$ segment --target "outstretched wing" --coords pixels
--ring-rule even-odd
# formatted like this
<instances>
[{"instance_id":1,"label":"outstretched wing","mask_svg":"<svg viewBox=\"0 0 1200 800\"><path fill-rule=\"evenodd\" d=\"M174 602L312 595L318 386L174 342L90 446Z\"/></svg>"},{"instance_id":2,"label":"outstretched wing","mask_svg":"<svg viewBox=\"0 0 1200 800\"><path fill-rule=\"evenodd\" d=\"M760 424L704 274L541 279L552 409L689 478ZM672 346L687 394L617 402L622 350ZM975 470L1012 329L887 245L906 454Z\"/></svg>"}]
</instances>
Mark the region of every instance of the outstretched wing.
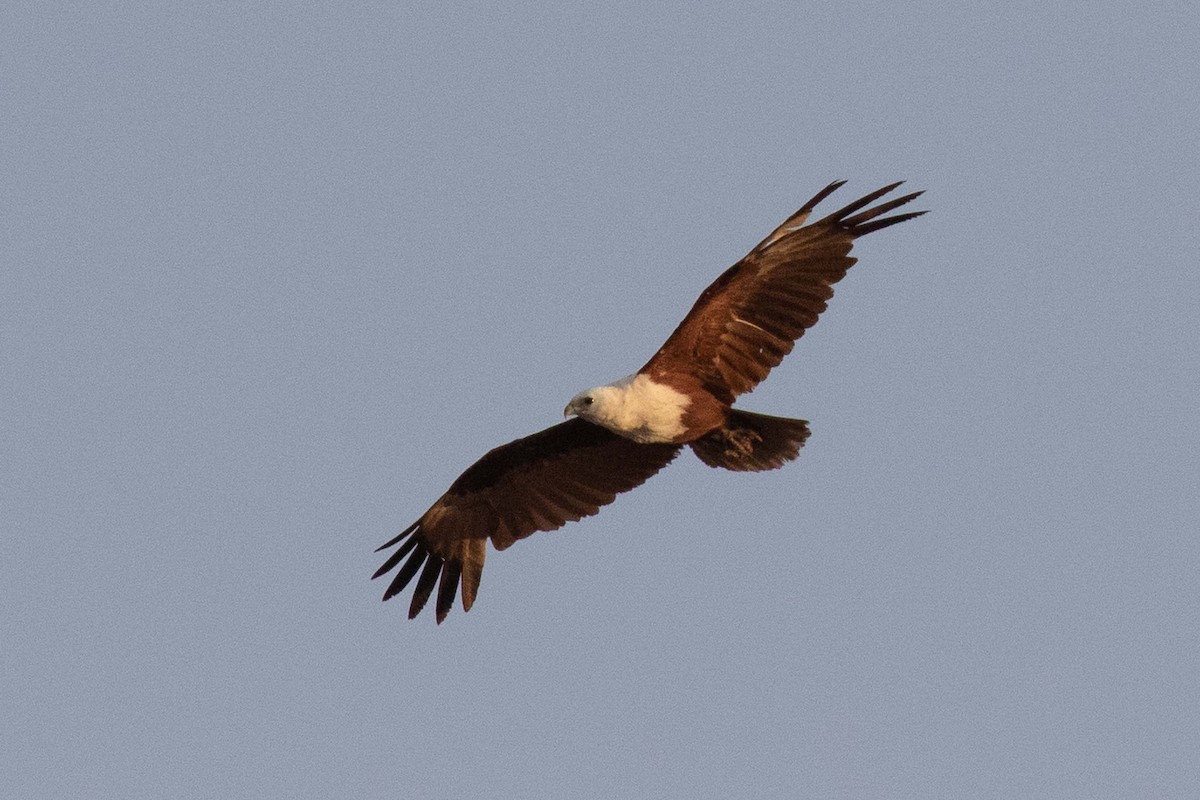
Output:
<instances>
[{"instance_id":1,"label":"outstretched wing","mask_svg":"<svg viewBox=\"0 0 1200 800\"><path fill-rule=\"evenodd\" d=\"M924 211L882 216L921 195L919 191L867 207L900 185L894 182L809 225L804 224L817 204L845 183L840 181L828 185L737 263L720 276L701 295L684 320L640 372L656 375L671 372L695 375L710 391L728 401L754 388L791 351L796 340L817 321L833 294L832 287L857 260L849 255L854 238L921 215Z\"/></svg>"},{"instance_id":2,"label":"outstretched wing","mask_svg":"<svg viewBox=\"0 0 1200 800\"><path fill-rule=\"evenodd\" d=\"M619 494L638 486L670 462L681 448L674 444L638 444L580 418L575 418L492 450L464 472L419 520L378 550L400 544L372 578L379 578L404 562L383 595L385 601L404 590L420 570L410 607L409 619L419 614L438 582L436 609L439 624L449 612L461 581L463 610L469 610L475 599L484 562L488 537L499 551L537 531L555 530L570 521L595 514Z\"/></svg>"}]
</instances>

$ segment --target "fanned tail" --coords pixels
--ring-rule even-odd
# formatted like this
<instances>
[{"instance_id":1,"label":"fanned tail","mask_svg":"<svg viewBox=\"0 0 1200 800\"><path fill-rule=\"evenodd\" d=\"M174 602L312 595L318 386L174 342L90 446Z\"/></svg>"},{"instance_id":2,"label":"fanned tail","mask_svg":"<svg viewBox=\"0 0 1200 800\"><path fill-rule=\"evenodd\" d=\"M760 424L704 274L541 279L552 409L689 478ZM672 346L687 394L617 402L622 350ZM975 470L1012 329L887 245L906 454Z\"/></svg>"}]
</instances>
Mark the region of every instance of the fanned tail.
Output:
<instances>
[{"instance_id":1,"label":"fanned tail","mask_svg":"<svg viewBox=\"0 0 1200 800\"><path fill-rule=\"evenodd\" d=\"M775 469L796 458L800 449L810 433L805 420L776 417L737 410L732 410L724 427L712 431L690 444L697 457L708 466L736 471L761 471Z\"/></svg>"}]
</instances>

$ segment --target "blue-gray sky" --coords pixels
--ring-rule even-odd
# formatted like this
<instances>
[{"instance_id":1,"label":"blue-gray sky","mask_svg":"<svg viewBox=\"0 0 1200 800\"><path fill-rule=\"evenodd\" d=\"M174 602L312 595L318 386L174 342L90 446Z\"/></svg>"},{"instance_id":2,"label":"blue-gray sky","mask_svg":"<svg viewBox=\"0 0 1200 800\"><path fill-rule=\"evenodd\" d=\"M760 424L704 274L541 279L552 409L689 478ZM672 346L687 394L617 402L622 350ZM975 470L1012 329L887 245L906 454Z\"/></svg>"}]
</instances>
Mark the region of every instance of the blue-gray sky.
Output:
<instances>
[{"instance_id":1,"label":"blue-gray sky","mask_svg":"<svg viewBox=\"0 0 1200 800\"><path fill-rule=\"evenodd\" d=\"M1199 326L1200 18L1192 3L507 4L93 4L10 3L0 35L0 433L3 533L0 543L0 747L5 797L625 797L1192 797L1200 781L1200 402ZM798 461L768 475L710 471L689 454L596 517L491 554L472 613L406 621L404 601L381 604L375 547L412 521L485 449L554 423L572 393L634 371L655 350L707 284L823 184L848 178L840 200L906 178L932 214L865 239L827 314L743 407L811 420L813 435Z\"/></svg>"}]
</instances>

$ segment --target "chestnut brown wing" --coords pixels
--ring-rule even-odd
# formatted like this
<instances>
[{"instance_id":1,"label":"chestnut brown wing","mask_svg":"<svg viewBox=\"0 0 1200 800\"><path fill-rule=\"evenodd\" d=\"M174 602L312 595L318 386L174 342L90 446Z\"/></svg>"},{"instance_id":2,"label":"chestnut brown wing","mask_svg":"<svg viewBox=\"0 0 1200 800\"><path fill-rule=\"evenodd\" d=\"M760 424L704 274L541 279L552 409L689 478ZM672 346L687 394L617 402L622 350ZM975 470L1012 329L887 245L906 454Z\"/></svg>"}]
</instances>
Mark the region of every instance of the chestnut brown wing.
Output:
<instances>
[{"instance_id":1,"label":"chestnut brown wing","mask_svg":"<svg viewBox=\"0 0 1200 800\"><path fill-rule=\"evenodd\" d=\"M822 190L749 253L706 288L683 321L641 371L652 376L676 371L697 376L706 388L727 402L755 387L791 351L796 340L817 321L833 294L832 287L856 261L849 254L855 238L926 213L916 212L882 216L920 196L920 191L868 207L901 184L895 183L871 193L816 222L804 225L816 205L843 184L837 181Z\"/></svg>"},{"instance_id":2,"label":"chestnut brown wing","mask_svg":"<svg viewBox=\"0 0 1200 800\"><path fill-rule=\"evenodd\" d=\"M668 444L639 444L577 417L494 449L468 468L421 518L378 550L400 545L372 577L377 578L401 566L384 593L384 601L401 592L417 577L408 617L419 614L438 583L436 611L439 624L451 608L461 582L462 608L469 611L477 592L489 538L499 551L535 532L554 530L568 522L595 514L620 494L641 484L673 459L681 447Z\"/></svg>"}]
</instances>

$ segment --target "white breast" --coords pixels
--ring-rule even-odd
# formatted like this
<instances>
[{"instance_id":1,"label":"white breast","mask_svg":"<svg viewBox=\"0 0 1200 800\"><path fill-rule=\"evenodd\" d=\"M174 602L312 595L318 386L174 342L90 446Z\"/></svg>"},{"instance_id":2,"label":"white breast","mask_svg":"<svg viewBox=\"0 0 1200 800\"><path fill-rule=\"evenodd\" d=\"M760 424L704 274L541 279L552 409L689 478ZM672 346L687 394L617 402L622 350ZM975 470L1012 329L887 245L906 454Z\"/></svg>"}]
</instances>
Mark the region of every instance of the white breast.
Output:
<instances>
[{"instance_id":1,"label":"white breast","mask_svg":"<svg viewBox=\"0 0 1200 800\"><path fill-rule=\"evenodd\" d=\"M642 443L659 443L672 441L684 433L683 414L691 402L687 395L669 386L654 382L648 375L636 374L589 391L594 400L586 415L588 419L632 440Z\"/></svg>"}]
</instances>

